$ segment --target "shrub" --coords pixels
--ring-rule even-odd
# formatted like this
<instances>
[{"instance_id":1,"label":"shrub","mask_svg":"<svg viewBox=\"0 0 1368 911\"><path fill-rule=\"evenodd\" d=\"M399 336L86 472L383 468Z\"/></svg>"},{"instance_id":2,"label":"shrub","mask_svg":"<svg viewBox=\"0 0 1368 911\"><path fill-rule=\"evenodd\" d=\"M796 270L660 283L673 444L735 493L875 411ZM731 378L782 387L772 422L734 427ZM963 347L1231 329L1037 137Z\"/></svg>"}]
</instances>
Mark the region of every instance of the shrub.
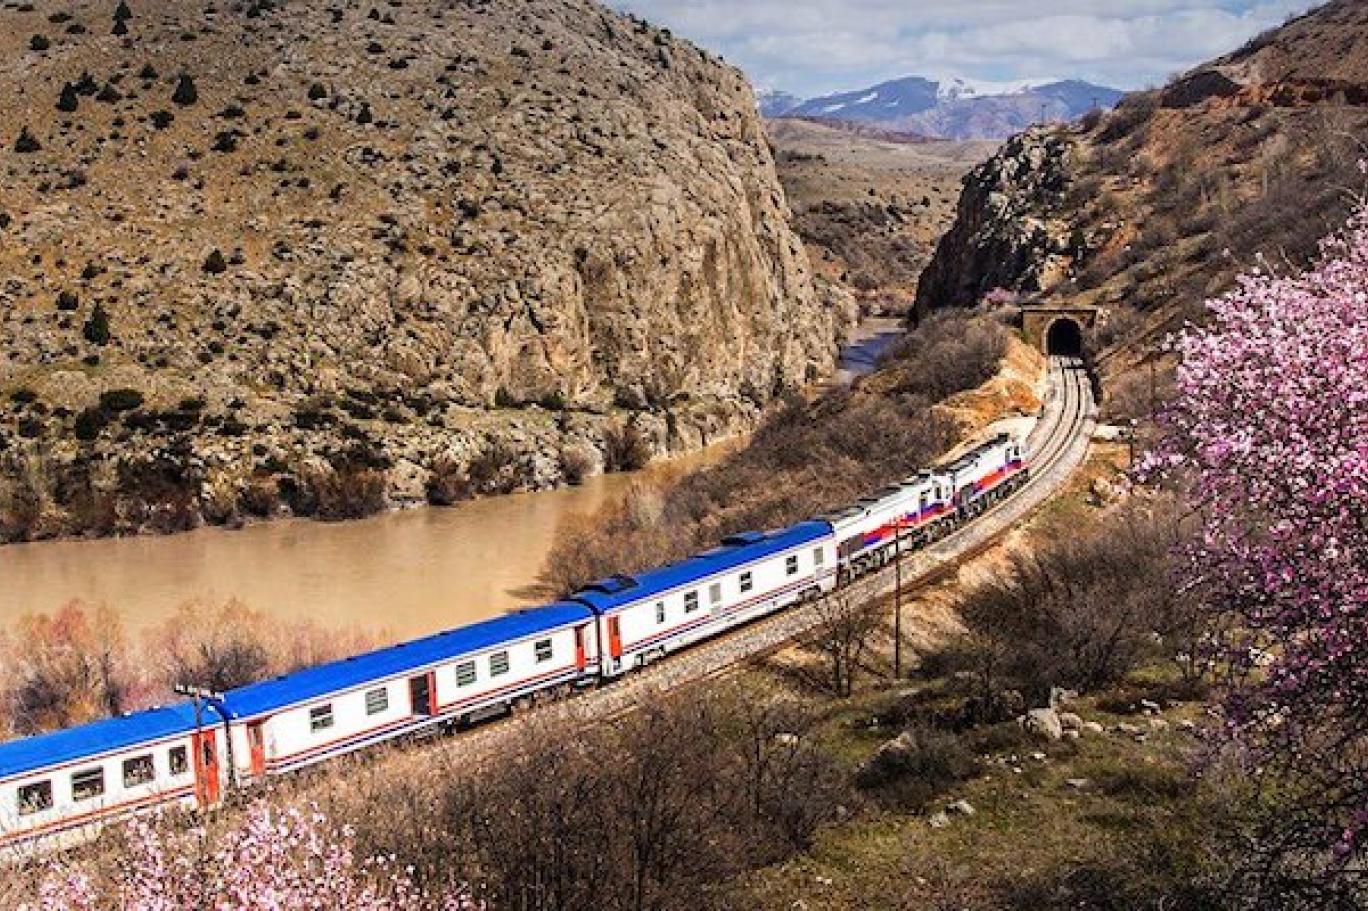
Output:
<instances>
[{"instance_id":1,"label":"shrub","mask_svg":"<svg viewBox=\"0 0 1368 911\"><path fill-rule=\"evenodd\" d=\"M111 339L110 318L102 303L96 303L90 316L83 326L83 335L90 343L100 346L108 344Z\"/></svg>"},{"instance_id":2,"label":"shrub","mask_svg":"<svg viewBox=\"0 0 1368 911\"><path fill-rule=\"evenodd\" d=\"M639 470L645 467L651 460L653 453L652 443L634 422L629 421L621 425L611 426L604 431L604 472Z\"/></svg>"},{"instance_id":3,"label":"shrub","mask_svg":"<svg viewBox=\"0 0 1368 911\"><path fill-rule=\"evenodd\" d=\"M181 74L172 95L172 102L180 106L189 106L195 104L198 99L197 89L193 80L189 75Z\"/></svg>"},{"instance_id":4,"label":"shrub","mask_svg":"<svg viewBox=\"0 0 1368 911\"><path fill-rule=\"evenodd\" d=\"M327 521L358 519L383 511L388 505L386 494L388 483L387 474L383 470L357 465L323 468L307 471L303 479L313 504L312 515Z\"/></svg>"},{"instance_id":5,"label":"shrub","mask_svg":"<svg viewBox=\"0 0 1368 911\"><path fill-rule=\"evenodd\" d=\"M994 376L1007 350L1009 333L998 321L986 316L971 316L961 313L949 311L933 315L888 350L881 359L881 366L895 368L898 372L897 392L937 401L978 386Z\"/></svg>"},{"instance_id":6,"label":"shrub","mask_svg":"<svg viewBox=\"0 0 1368 911\"><path fill-rule=\"evenodd\" d=\"M102 392L99 398L99 408L108 414L129 411L141 407L144 402L144 395L139 390L127 388L121 388Z\"/></svg>"},{"instance_id":7,"label":"shrub","mask_svg":"<svg viewBox=\"0 0 1368 911\"><path fill-rule=\"evenodd\" d=\"M1170 553L1179 541L1180 530L1176 514L1166 505L1148 507L1133 505L1112 515L1105 523L1078 536L1014 558L1008 569L969 592L960 608L964 621L979 643L982 692L996 692L1004 680L1021 688L1037 705L1055 685L1089 691L1116 681L1142 661L1160 656L1163 633L1178 625L1185 606L1171 573Z\"/></svg>"},{"instance_id":8,"label":"shrub","mask_svg":"<svg viewBox=\"0 0 1368 911\"><path fill-rule=\"evenodd\" d=\"M209 253L204 262L202 268L206 274L216 275L225 272L227 268L227 264L223 255L219 249L216 248Z\"/></svg>"},{"instance_id":9,"label":"shrub","mask_svg":"<svg viewBox=\"0 0 1368 911\"><path fill-rule=\"evenodd\" d=\"M926 727L914 727L883 746L861 766L856 775L856 785L862 789L877 793L881 798L904 808L919 810L950 787L978 774L980 766L977 758L957 735Z\"/></svg>"},{"instance_id":10,"label":"shrub","mask_svg":"<svg viewBox=\"0 0 1368 911\"><path fill-rule=\"evenodd\" d=\"M426 484L426 493L429 504L436 506L450 506L462 500L467 499L473 494L471 484L463 465L456 460L448 457L443 457L435 461Z\"/></svg>"},{"instance_id":11,"label":"shrub","mask_svg":"<svg viewBox=\"0 0 1368 911\"><path fill-rule=\"evenodd\" d=\"M88 407L77 414L74 423L74 434L78 440L87 441L93 441L108 424L109 420L108 414L103 410L97 407Z\"/></svg>"},{"instance_id":12,"label":"shrub","mask_svg":"<svg viewBox=\"0 0 1368 911\"><path fill-rule=\"evenodd\" d=\"M16 139L13 147L15 152L19 154L29 154L39 152L42 147L38 140L31 134L27 125L21 127L20 133Z\"/></svg>"},{"instance_id":13,"label":"shrub","mask_svg":"<svg viewBox=\"0 0 1368 911\"><path fill-rule=\"evenodd\" d=\"M90 608L74 600L52 614L30 614L20 619L15 635L12 654L4 656L11 675L5 701L11 728L23 734L31 734L86 722L122 710L133 679L131 660L118 615L106 608Z\"/></svg>"},{"instance_id":14,"label":"shrub","mask_svg":"<svg viewBox=\"0 0 1368 911\"><path fill-rule=\"evenodd\" d=\"M75 90L70 82L64 84L59 94L59 98L56 104L56 109L65 113L70 113L75 112L78 108L79 100Z\"/></svg>"},{"instance_id":15,"label":"shrub","mask_svg":"<svg viewBox=\"0 0 1368 911\"><path fill-rule=\"evenodd\" d=\"M30 37L29 45L30 49L37 52L47 51L51 45L50 40L44 36L39 34L35 34Z\"/></svg>"},{"instance_id":16,"label":"shrub","mask_svg":"<svg viewBox=\"0 0 1368 911\"><path fill-rule=\"evenodd\" d=\"M520 459L516 450L500 440L488 440L478 454L470 460L465 469L465 476L472 494L495 494L508 493L516 490L522 481L519 471Z\"/></svg>"},{"instance_id":17,"label":"shrub","mask_svg":"<svg viewBox=\"0 0 1368 911\"><path fill-rule=\"evenodd\" d=\"M562 450L560 458L561 468L566 480L573 485L577 485L583 482L595 469L598 461L596 452L591 447L584 445L568 446Z\"/></svg>"}]
</instances>

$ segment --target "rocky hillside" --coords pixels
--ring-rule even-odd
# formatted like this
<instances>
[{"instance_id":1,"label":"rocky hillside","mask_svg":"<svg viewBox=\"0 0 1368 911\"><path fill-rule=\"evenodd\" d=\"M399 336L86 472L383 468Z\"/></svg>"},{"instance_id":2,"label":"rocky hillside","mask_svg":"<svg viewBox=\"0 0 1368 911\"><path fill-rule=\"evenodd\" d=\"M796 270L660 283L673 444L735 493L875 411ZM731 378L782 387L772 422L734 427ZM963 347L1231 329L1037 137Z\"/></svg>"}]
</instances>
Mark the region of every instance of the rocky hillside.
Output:
<instances>
[{"instance_id":1,"label":"rocky hillside","mask_svg":"<svg viewBox=\"0 0 1368 911\"><path fill-rule=\"evenodd\" d=\"M918 309L972 304L992 289L1002 288L1045 300L1100 305L1111 319L1093 343L1117 348L1113 365L1134 365L1175 325L1198 314L1202 300L1229 287L1235 275L1261 261L1273 269L1301 263L1316 254L1319 239L1342 222L1352 192L1365 187L1358 165L1368 139L1368 4L1338 0L1257 39L1235 53L1181 75L1162 89L1130 95L1111 114L1089 117L1077 128L1032 132L1015 139L966 179L955 227L944 238L918 289Z\"/></svg>"},{"instance_id":2,"label":"rocky hillside","mask_svg":"<svg viewBox=\"0 0 1368 911\"><path fill-rule=\"evenodd\" d=\"M584 0L390 0L384 3L313 0L78 0L0 5L0 516L0 539L189 526L281 511L350 515L394 502L536 486L641 460L652 450L688 448L747 424L771 397L828 371L848 313L821 296L794 233L749 87L739 72L667 33Z\"/></svg>"}]
</instances>

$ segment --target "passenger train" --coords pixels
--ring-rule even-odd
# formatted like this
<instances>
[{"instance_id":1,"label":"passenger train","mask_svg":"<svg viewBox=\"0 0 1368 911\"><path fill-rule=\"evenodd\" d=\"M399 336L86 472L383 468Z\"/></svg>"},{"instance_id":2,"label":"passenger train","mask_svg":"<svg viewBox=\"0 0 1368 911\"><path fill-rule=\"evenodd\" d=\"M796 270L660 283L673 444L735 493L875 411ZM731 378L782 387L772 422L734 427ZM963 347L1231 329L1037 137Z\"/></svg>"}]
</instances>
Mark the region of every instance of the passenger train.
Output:
<instances>
[{"instance_id":1,"label":"passenger train","mask_svg":"<svg viewBox=\"0 0 1368 911\"><path fill-rule=\"evenodd\" d=\"M275 776L383 742L458 727L504 712L529 699L563 695L631 672L667 654L749 621L815 598L890 561L899 547L911 550L936 540L1024 484L1029 472L1017 440L1002 434L940 469L920 473L834 513L773 531L734 534L713 549L656 570L601 579L562 601L526 610L176 705L146 710L0 745L0 853L65 846L89 837L112 820L159 805L213 808L230 794Z\"/></svg>"}]
</instances>

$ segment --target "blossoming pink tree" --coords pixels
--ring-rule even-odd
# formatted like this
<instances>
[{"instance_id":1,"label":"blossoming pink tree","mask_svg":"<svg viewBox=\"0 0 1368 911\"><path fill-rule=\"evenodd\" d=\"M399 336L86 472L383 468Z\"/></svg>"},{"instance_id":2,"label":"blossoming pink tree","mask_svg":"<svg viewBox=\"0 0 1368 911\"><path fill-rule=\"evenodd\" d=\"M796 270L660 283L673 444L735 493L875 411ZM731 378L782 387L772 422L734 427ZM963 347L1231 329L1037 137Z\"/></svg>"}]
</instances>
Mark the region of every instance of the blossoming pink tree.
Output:
<instances>
[{"instance_id":1,"label":"blossoming pink tree","mask_svg":"<svg viewBox=\"0 0 1368 911\"><path fill-rule=\"evenodd\" d=\"M1169 434L1149 460L1151 469L1175 469L1185 477L1202 520L1200 539L1187 555L1184 571L1192 592L1236 636L1222 639L1224 656L1237 673L1226 704L1227 734L1247 758L1272 812L1249 848L1262 871L1253 885L1272 907L1275 894L1316 893L1324 901L1363 888L1368 857L1368 205L1360 205L1343 234L1326 242L1320 263L1303 274L1284 278L1259 273L1245 278L1235 292L1210 303L1210 324L1187 331L1175 344L1180 358L1176 399L1163 418Z\"/></svg>"},{"instance_id":2,"label":"blossoming pink tree","mask_svg":"<svg viewBox=\"0 0 1368 911\"><path fill-rule=\"evenodd\" d=\"M355 859L351 830L332 827L324 816L314 811L259 802L250 807L241 823L214 836L199 828L166 833L146 819L133 820L127 827L128 849L114 881L98 880L79 866L66 867L54 860L42 881L34 902L20 905L18 911L180 911L191 908L219 911L324 911L343 908L359 911L483 911L484 907L462 886L431 897L415 887L407 871L398 867L394 858Z\"/></svg>"}]
</instances>

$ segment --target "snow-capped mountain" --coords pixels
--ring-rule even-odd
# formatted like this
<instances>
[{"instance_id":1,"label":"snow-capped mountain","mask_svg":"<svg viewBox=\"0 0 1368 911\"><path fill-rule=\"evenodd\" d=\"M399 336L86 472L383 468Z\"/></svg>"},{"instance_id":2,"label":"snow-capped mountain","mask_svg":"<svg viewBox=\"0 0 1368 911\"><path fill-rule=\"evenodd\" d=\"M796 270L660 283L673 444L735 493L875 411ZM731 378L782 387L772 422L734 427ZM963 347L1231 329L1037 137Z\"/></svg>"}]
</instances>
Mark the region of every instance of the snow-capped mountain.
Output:
<instances>
[{"instance_id":1,"label":"snow-capped mountain","mask_svg":"<svg viewBox=\"0 0 1368 911\"><path fill-rule=\"evenodd\" d=\"M1001 139L1042 120L1073 120L1094 107L1109 108L1117 104L1124 92L1079 80L1032 80L1004 83L983 82L957 78L940 81L914 76L885 82L862 90L835 94L796 103L783 93L766 93L761 109L765 116L789 116L851 121L897 132L915 133L930 137L954 139Z\"/></svg>"},{"instance_id":2,"label":"snow-capped mountain","mask_svg":"<svg viewBox=\"0 0 1368 911\"><path fill-rule=\"evenodd\" d=\"M763 89L756 92L757 105L762 116L767 118L782 116L802 104L804 100L790 93L778 90Z\"/></svg>"}]
</instances>

